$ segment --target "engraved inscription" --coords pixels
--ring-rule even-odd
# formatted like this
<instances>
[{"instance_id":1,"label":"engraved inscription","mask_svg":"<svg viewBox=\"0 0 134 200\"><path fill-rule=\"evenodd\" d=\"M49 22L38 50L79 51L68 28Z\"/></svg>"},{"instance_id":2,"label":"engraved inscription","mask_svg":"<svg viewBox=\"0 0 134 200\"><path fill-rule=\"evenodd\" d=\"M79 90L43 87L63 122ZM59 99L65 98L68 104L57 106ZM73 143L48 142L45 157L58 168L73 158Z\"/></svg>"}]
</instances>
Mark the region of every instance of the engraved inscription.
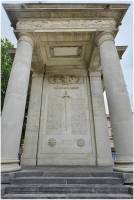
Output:
<instances>
[{"instance_id":1,"label":"engraved inscription","mask_svg":"<svg viewBox=\"0 0 134 200\"><path fill-rule=\"evenodd\" d=\"M61 109L63 109L63 105L62 102L58 102L56 98L55 97L55 101L49 100L48 106L47 121L47 134L55 133L55 130L59 130L57 129L61 128L62 124L62 114Z\"/></svg>"},{"instance_id":2,"label":"engraved inscription","mask_svg":"<svg viewBox=\"0 0 134 200\"><path fill-rule=\"evenodd\" d=\"M84 99L71 99L71 124L72 134L86 134L87 124L87 120L85 110L85 103Z\"/></svg>"},{"instance_id":3,"label":"engraved inscription","mask_svg":"<svg viewBox=\"0 0 134 200\"><path fill-rule=\"evenodd\" d=\"M89 112L90 114L87 90L88 92L87 83L88 85L87 77L81 76L72 75L60 74L54 74L50 73L46 75L46 80L44 83L42 103L43 107L41 117L41 124L39 142L40 142L39 151L39 160L40 164L44 165L63 165L80 165L84 163L85 165L90 163L91 154L92 150L92 144L90 128L90 119Z\"/></svg>"}]
</instances>

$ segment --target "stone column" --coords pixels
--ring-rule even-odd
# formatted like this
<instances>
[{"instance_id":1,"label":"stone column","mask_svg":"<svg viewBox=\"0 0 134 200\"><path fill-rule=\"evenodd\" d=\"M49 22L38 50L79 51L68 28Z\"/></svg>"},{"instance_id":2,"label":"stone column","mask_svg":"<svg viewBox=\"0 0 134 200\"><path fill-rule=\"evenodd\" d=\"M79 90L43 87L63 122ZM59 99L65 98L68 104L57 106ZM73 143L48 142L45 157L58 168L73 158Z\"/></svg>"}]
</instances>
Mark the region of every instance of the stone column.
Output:
<instances>
[{"instance_id":1,"label":"stone column","mask_svg":"<svg viewBox=\"0 0 134 200\"><path fill-rule=\"evenodd\" d=\"M18 156L21 136L25 107L29 78L31 65L33 46L33 42L30 36L28 35L22 35L18 41L18 43L14 60L9 80L5 98L3 110L2 115L2 136L1 140L2 168L2 172L13 171L18 170L21 168L18 163Z\"/></svg>"},{"instance_id":2,"label":"stone column","mask_svg":"<svg viewBox=\"0 0 134 200\"><path fill-rule=\"evenodd\" d=\"M30 97L28 113L27 123L25 136L24 145L24 151L22 155L21 164L24 165L29 165L36 166L36 165L38 142L39 129L40 117L41 104L43 79L43 72L42 74L38 74L34 72L32 75L32 81Z\"/></svg>"},{"instance_id":3,"label":"stone column","mask_svg":"<svg viewBox=\"0 0 134 200\"><path fill-rule=\"evenodd\" d=\"M100 55L102 68L103 72L104 82L105 87L108 101L111 120L112 130L114 139L116 154L116 160L114 169L120 171L132 171L133 151L133 143L132 122L132 113L129 99L121 67L119 58L114 41L114 39L112 33L106 32L99 34L98 37L98 42L100 50Z\"/></svg>"},{"instance_id":4,"label":"stone column","mask_svg":"<svg viewBox=\"0 0 134 200\"><path fill-rule=\"evenodd\" d=\"M97 71L98 72L90 72L90 83L92 100L93 110L94 125L95 133L96 144L97 156L97 165L100 166L113 166L112 154L111 152L110 141L108 135L108 130L106 118L104 102L103 93L102 83L101 78L101 72Z\"/></svg>"}]
</instances>

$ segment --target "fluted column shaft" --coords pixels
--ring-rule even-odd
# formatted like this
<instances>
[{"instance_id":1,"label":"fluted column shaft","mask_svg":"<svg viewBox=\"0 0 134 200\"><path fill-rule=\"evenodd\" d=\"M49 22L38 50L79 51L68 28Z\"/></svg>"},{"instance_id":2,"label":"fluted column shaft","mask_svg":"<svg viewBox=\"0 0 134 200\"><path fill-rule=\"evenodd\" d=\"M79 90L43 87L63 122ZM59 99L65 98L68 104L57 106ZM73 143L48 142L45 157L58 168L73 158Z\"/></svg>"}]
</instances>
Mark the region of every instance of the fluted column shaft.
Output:
<instances>
[{"instance_id":1,"label":"fluted column shaft","mask_svg":"<svg viewBox=\"0 0 134 200\"><path fill-rule=\"evenodd\" d=\"M2 115L2 136L1 140L2 140L1 144L2 164L2 172L19 170L20 168L19 164L18 163L18 155L22 129L24 116L26 99L30 73L31 64L33 47L33 42L31 38L27 35L22 35L19 39L13 64L9 80L5 98L3 110Z\"/></svg>"},{"instance_id":2,"label":"fluted column shaft","mask_svg":"<svg viewBox=\"0 0 134 200\"><path fill-rule=\"evenodd\" d=\"M100 50L101 66L102 66L104 81L108 102L111 120L112 130L113 134L116 153L116 155L115 170L124 171L132 171L133 151L133 142L132 121L132 113L129 99L122 71L119 58L114 41L114 39L112 33L107 32L100 34L98 37L98 43Z\"/></svg>"}]
</instances>

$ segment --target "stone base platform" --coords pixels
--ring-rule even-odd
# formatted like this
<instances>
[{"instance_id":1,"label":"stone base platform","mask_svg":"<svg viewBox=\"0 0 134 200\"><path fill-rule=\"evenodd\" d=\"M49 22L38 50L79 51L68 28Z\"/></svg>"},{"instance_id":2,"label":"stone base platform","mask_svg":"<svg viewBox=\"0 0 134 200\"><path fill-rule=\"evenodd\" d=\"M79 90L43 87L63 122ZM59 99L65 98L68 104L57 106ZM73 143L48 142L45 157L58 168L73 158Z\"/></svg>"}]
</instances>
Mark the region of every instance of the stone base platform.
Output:
<instances>
[{"instance_id":1,"label":"stone base platform","mask_svg":"<svg viewBox=\"0 0 134 200\"><path fill-rule=\"evenodd\" d=\"M127 176L122 173L118 172L113 172L111 168L107 167L81 167L77 166L73 167L65 167L67 166L60 167L56 166L52 167L49 166L45 167L24 167L23 170L12 173L2 173L2 198L5 199L9 198L12 199L40 199L38 198L45 199L53 199L51 198L58 199L56 198L64 199L68 198L77 199L101 199L99 198L106 199L132 199L132 194L131 173L129 173L129 182L125 183Z\"/></svg>"}]
</instances>

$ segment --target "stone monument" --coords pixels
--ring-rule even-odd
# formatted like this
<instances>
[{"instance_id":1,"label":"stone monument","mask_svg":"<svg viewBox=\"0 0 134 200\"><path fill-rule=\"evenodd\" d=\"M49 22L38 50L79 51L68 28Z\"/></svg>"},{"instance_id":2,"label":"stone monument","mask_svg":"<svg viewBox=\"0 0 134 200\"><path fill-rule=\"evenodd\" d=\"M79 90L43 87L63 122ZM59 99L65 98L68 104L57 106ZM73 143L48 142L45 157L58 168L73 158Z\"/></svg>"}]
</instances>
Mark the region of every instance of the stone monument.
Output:
<instances>
[{"instance_id":1,"label":"stone monument","mask_svg":"<svg viewBox=\"0 0 134 200\"><path fill-rule=\"evenodd\" d=\"M4 106L2 114L2 172L19 170L23 166L46 166L44 165L57 166L113 166L115 170L124 171L132 171L132 114L129 99L122 72L119 57L123 54L124 48L115 46L114 39L118 31L119 25L129 5L124 4L44 4L24 3L26 4L4 4L4 7L10 19L16 35L18 39L18 43L10 77L6 94ZM21 161L21 166L19 165L18 156L22 128L28 87L30 74L30 70L32 74L32 79L28 114L26 131L25 135L24 150ZM112 129L117 157L115 164L113 163L112 158L104 105L103 92L105 88L110 112Z\"/></svg>"}]
</instances>

